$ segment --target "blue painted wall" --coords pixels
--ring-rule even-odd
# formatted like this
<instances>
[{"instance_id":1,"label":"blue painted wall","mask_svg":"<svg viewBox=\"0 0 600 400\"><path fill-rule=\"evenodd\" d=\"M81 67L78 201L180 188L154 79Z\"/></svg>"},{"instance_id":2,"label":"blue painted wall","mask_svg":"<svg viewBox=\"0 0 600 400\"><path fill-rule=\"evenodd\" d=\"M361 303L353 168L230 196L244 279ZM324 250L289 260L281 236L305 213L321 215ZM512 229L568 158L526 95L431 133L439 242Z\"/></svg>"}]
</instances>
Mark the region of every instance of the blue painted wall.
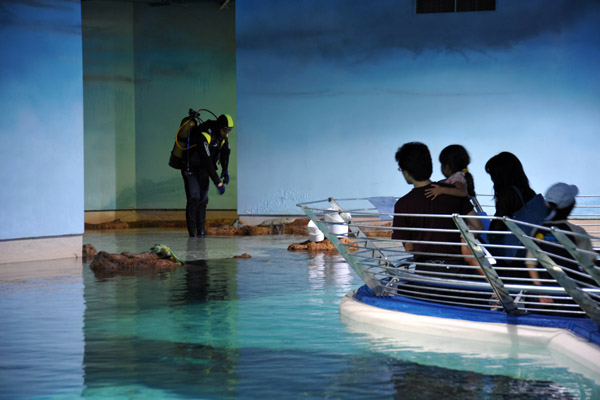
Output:
<instances>
[{"instance_id":1,"label":"blue painted wall","mask_svg":"<svg viewBox=\"0 0 600 400\"><path fill-rule=\"evenodd\" d=\"M497 1L497 11L416 15L414 1L380 0L375 2L248 0L237 3L237 74L239 143L239 193L238 210L240 214L276 214L299 213L296 202L325 198L382 195L402 195L410 189L398 172L393 153L405 142L417 140L429 145L435 161L434 179L443 179L436 157L447 144L461 143L469 150L472 160L471 166L478 193L492 193L492 184L483 167L489 158L502 151L511 151L521 158L534 189L540 192L559 180L576 183L584 194L600 194L596 160L600 144L600 99L600 25L599 2L558 0Z\"/></svg>"},{"instance_id":2,"label":"blue painted wall","mask_svg":"<svg viewBox=\"0 0 600 400\"><path fill-rule=\"evenodd\" d=\"M3 115L0 124L0 240L83 233L83 112L81 40L81 8L79 2L60 0L34 2L2 1L0 5L0 107Z\"/></svg>"}]
</instances>

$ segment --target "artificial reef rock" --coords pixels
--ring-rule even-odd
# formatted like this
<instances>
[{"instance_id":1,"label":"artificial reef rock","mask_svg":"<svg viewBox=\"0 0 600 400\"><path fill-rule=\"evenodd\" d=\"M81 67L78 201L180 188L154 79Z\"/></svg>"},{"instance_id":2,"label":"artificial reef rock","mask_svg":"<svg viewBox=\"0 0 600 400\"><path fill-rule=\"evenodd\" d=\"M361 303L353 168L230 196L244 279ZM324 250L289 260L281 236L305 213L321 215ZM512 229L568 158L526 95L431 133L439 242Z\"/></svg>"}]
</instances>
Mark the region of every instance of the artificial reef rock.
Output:
<instances>
[{"instance_id":1,"label":"artificial reef rock","mask_svg":"<svg viewBox=\"0 0 600 400\"><path fill-rule=\"evenodd\" d=\"M244 254L234 256L233 258L235 259L244 258L251 258L251 255L247 253L242 253Z\"/></svg>"},{"instance_id":2,"label":"artificial reef rock","mask_svg":"<svg viewBox=\"0 0 600 400\"><path fill-rule=\"evenodd\" d=\"M266 221L257 226L247 225L242 225L236 222L232 225L208 226L206 230L207 235L222 236L243 236L287 234L294 235L306 235L306 226L309 220L307 218L293 219L287 219L283 218L281 219Z\"/></svg>"},{"instance_id":3,"label":"artificial reef rock","mask_svg":"<svg viewBox=\"0 0 600 400\"><path fill-rule=\"evenodd\" d=\"M293 235L307 235L306 226L309 220L308 218L297 218L280 218L265 221L259 225L242 225L239 220L215 219L207 219L206 224L206 234L212 236L243 236L266 235L288 234ZM95 224L86 224L84 229L99 230L130 229L133 228L161 228L165 229L178 228L186 228L185 221L122 221L118 219L114 221Z\"/></svg>"},{"instance_id":4,"label":"artificial reef rock","mask_svg":"<svg viewBox=\"0 0 600 400\"><path fill-rule=\"evenodd\" d=\"M320 252L337 252L337 249L333 245L327 238L322 241L318 242L313 242L309 240L300 243L296 243L292 244L288 247L288 251L297 251ZM354 252L358 250L358 245L354 242L347 238L343 237L339 239L341 243L345 245L349 250Z\"/></svg>"},{"instance_id":5,"label":"artificial reef rock","mask_svg":"<svg viewBox=\"0 0 600 400\"><path fill-rule=\"evenodd\" d=\"M82 247L82 258L84 262L87 262L92 260L96 256L98 252L96 248L91 244L84 244Z\"/></svg>"},{"instance_id":6,"label":"artificial reef rock","mask_svg":"<svg viewBox=\"0 0 600 400\"><path fill-rule=\"evenodd\" d=\"M162 258L150 252L135 253L123 252L119 254L110 253L103 251L99 251L90 264L90 269L96 274L106 275L119 274L135 274L139 272L159 272L170 271L179 266L178 262L170 259Z\"/></svg>"}]
</instances>

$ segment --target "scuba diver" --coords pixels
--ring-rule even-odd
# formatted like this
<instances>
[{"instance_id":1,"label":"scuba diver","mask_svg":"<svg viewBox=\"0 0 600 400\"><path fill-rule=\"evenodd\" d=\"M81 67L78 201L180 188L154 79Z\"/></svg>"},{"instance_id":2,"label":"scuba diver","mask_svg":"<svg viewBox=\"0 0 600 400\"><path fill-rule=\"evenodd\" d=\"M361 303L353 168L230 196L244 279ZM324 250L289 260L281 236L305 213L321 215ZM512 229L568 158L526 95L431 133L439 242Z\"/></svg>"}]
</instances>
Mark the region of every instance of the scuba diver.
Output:
<instances>
[{"instance_id":1,"label":"scuba diver","mask_svg":"<svg viewBox=\"0 0 600 400\"><path fill-rule=\"evenodd\" d=\"M230 181L228 169L230 151L228 136L234 125L233 120L228 114L223 114L214 120L208 120L199 124L199 115L202 110L197 111L190 110L188 117L184 118L181 122L169 163L173 168L180 169L184 182L186 197L186 221L189 237L205 236L206 209L208 202L209 178L213 181L220 195L225 194L225 186ZM217 175L218 163L221 167L221 176Z\"/></svg>"}]
</instances>

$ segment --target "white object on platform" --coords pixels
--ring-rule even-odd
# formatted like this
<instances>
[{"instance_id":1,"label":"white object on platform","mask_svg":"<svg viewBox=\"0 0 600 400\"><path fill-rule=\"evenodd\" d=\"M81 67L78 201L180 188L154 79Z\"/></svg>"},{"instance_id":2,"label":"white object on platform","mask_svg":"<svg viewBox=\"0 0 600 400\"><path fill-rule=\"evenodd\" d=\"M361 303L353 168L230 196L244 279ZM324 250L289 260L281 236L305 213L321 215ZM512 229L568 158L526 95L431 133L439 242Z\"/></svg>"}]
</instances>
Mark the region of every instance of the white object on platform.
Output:
<instances>
[{"instance_id":1,"label":"white object on platform","mask_svg":"<svg viewBox=\"0 0 600 400\"><path fill-rule=\"evenodd\" d=\"M319 242L324 240L324 235L317 226L312 220L310 220L307 226L308 236L309 236L309 240L313 242Z\"/></svg>"},{"instance_id":2,"label":"white object on platform","mask_svg":"<svg viewBox=\"0 0 600 400\"><path fill-rule=\"evenodd\" d=\"M331 233L338 236L345 235L348 233L348 227L345 223L344 219L336 212L329 212L324 214L324 222L328 223L328 228ZM346 217L350 217L349 213L344 213Z\"/></svg>"}]
</instances>

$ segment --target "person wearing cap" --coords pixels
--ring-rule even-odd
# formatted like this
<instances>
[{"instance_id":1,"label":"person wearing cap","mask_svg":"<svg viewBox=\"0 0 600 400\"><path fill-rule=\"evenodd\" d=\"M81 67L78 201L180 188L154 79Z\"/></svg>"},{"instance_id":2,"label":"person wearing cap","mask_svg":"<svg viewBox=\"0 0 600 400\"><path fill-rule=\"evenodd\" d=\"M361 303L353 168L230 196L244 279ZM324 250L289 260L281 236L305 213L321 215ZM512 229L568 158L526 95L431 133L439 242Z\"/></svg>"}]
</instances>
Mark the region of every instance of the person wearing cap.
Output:
<instances>
[{"instance_id":1,"label":"person wearing cap","mask_svg":"<svg viewBox=\"0 0 600 400\"><path fill-rule=\"evenodd\" d=\"M228 136L234 126L233 120L229 114L222 114L215 120L208 120L193 128L190 139L188 168L183 168L181 173L184 181L187 202L186 207L186 221L189 237L205 236L206 209L208 202L209 178L213 181L220 195L224 194L226 185L231 181L228 170L230 151ZM221 175L217 173L219 163L221 167Z\"/></svg>"},{"instance_id":2,"label":"person wearing cap","mask_svg":"<svg viewBox=\"0 0 600 400\"><path fill-rule=\"evenodd\" d=\"M568 238L592 261L596 258L589 235L582 227L575 225L568 221L569 216L576 204L576 196L579 191L577 186L560 182L551 186L545 194L545 200L549 213L546 219L541 225L547 228L554 228L569 232ZM577 262L560 243L554 236L550 230L544 229L536 229L532 231L531 236L539 240L536 244L545 252L570 276L581 281L581 277L571 271L582 271ZM535 270L538 264L532 253L528 252L527 257L533 260L525 263L530 268L528 272L535 285L548 285L553 283L543 282L539 279L553 279L549 273ZM553 303L552 299L548 297L539 298L540 303Z\"/></svg>"}]
</instances>

